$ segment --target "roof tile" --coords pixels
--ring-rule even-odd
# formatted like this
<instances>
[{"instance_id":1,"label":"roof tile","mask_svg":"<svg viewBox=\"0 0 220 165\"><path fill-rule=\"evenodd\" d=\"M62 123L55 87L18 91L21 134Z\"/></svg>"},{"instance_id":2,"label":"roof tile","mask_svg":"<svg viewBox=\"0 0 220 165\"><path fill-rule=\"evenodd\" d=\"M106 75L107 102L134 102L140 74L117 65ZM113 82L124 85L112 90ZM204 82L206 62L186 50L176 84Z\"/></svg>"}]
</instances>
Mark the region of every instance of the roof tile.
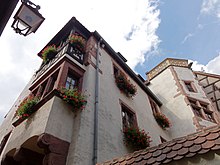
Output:
<instances>
[{"instance_id":1,"label":"roof tile","mask_svg":"<svg viewBox=\"0 0 220 165\"><path fill-rule=\"evenodd\" d=\"M144 155L144 159L146 160L149 159L152 155L152 153L146 153L148 154Z\"/></svg>"},{"instance_id":2,"label":"roof tile","mask_svg":"<svg viewBox=\"0 0 220 165\"><path fill-rule=\"evenodd\" d=\"M189 149L187 148L180 148L182 149L178 150L178 155L186 155L189 151Z\"/></svg>"},{"instance_id":3,"label":"roof tile","mask_svg":"<svg viewBox=\"0 0 220 165\"><path fill-rule=\"evenodd\" d=\"M219 134L217 133L210 133L207 137L206 135L206 139L209 140L214 140L218 138L219 136Z\"/></svg>"},{"instance_id":4,"label":"roof tile","mask_svg":"<svg viewBox=\"0 0 220 165\"><path fill-rule=\"evenodd\" d=\"M153 157L157 157L162 154L162 151L160 150L155 151L152 155Z\"/></svg>"},{"instance_id":5,"label":"roof tile","mask_svg":"<svg viewBox=\"0 0 220 165\"><path fill-rule=\"evenodd\" d=\"M162 154L157 158L157 162L161 162L166 159L166 154Z\"/></svg>"},{"instance_id":6,"label":"roof tile","mask_svg":"<svg viewBox=\"0 0 220 165\"><path fill-rule=\"evenodd\" d=\"M210 149L203 149L199 151L198 154L204 154L210 151Z\"/></svg>"},{"instance_id":7,"label":"roof tile","mask_svg":"<svg viewBox=\"0 0 220 165\"><path fill-rule=\"evenodd\" d=\"M220 145L216 145L210 149L214 151L216 150L219 150L220 149Z\"/></svg>"},{"instance_id":8,"label":"roof tile","mask_svg":"<svg viewBox=\"0 0 220 165\"><path fill-rule=\"evenodd\" d=\"M206 138L204 137L199 137L193 141L195 142L193 143L197 144L201 144L205 142L206 140Z\"/></svg>"},{"instance_id":9,"label":"roof tile","mask_svg":"<svg viewBox=\"0 0 220 165\"><path fill-rule=\"evenodd\" d=\"M165 163L163 164L168 163L172 161L172 159L166 159L161 163Z\"/></svg>"},{"instance_id":10,"label":"roof tile","mask_svg":"<svg viewBox=\"0 0 220 165\"><path fill-rule=\"evenodd\" d=\"M156 158L151 157L151 158L147 160L147 164L152 164L156 162Z\"/></svg>"},{"instance_id":11,"label":"roof tile","mask_svg":"<svg viewBox=\"0 0 220 165\"><path fill-rule=\"evenodd\" d=\"M194 141L187 141L183 143L184 148L185 147L189 147L193 145L194 143Z\"/></svg>"},{"instance_id":12,"label":"roof tile","mask_svg":"<svg viewBox=\"0 0 220 165\"><path fill-rule=\"evenodd\" d=\"M172 151L168 153L167 154L167 158L174 158L177 154L178 156L178 152L176 151Z\"/></svg>"},{"instance_id":13,"label":"roof tile","mask_svg":"<svg viewBox=\"0 0 220 165\"><path fill-rule=\"evenodd\" d=\"M129 154L126 156L112 160L102 164L103 165L112 165L114 164L121 165L125 164L130 165L130 164L135 165L156 165L168 163L172 161L177 161L185 157L188 158L192 157L198 154L204 154L212 150L213 151L220 151L220 127L218 124L217 126L213 126L208 128L203 129L203 130L190 135L175 139L169 142L166 142L157 146L138 151L132 154Z\"/></svg>"},{"instance_id":14,"label":"roof tile","mask_svg":"<svg viewBox=\"0 0 220 165\"><path fill-rule=\"evenodd\" d=\"M189 150L191 153L195 153L201 150L202 149L201 145L194 145L190 147Z\"/></svg>"},{"instance_id":15,"label":"roof tile","mask_svg":"<svg viewBox=\"0 0 220 165\"><path fill-rule=\"evenodd\" d=\"M215 146L210 149L212 150L220 150L220 145L215 145Z\"/></svg>"},{"instance_id":16,"label":"roof tile","mask_svg":"<svg viewBox=\"0 0 220 165\"><path fill-rule=\"evenodd\" d=\"M173 146L172 149L172 150L176 150L174 151L178 150L184 146L181 144L177 144Z\"/></svg>"},{"instance_id":17,"label":"roof tile","mask_svg":"<svg viewBox=\"0 0 220 165\"><path fill-rule=\"evenodd\" d=\"M162 152L163 153L165 154L170 152L171 150L171 148L169 147L167 147L163 149Z\"/></svg>"},{"instance_id":18,"label":"roof tile","mask_svg":"<svg viewBox=\"0 0 220 165\"><path fill-rule=\"evenodd\" d=\"M179 160L183 158L185 156L181 156L179 155L175 157L174 156L173 160Z\"/></svg>"},{"instance_id":19,"label":"roof tile","mask_svg":"<svg viewBox=\"0 0 220 165\"><path fill-rule=\"evenodd\" d=\"M190 158L188 157L192 157L196 155L196 153L189 153L184 157Z\"/></svg>"},{"instance_id":20,"label":"roof tile","mask_svg":"<svg viewBox=\"0 0 220 165\"><path fill-rule=\"evenodd\" d=\"M204 149L208 149L212 148L215 144L215 141L206 141L206 142L202 144L202 148Z\"/></svg>"},{"instance_id":21,"label":"roof tile","mask_svg":"<svg viewBox=\"0 0 220 165\"><path fill-rule=\"evenodd\" d=\"M133 158L129 160L128 159L127 164L133 164L136 160L136 159L132 157ZM137 161L140 162L142 160ZM126 161L125 160L125 162L126 162Z\"/></svg>"}]
</instances>

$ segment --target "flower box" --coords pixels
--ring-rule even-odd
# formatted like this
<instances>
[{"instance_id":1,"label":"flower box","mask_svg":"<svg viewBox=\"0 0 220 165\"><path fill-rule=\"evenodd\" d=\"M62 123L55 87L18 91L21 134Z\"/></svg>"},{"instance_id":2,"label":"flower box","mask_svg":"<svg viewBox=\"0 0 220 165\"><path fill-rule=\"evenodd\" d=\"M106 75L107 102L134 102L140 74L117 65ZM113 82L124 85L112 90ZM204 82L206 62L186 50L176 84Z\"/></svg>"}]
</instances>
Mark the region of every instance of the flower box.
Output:
<instances>
[{"instance_id":1,"label":"flower box","mask_svg":"<svg viewBox=\"0 0 220 165\"><path fill-rule=\"evenodd\" d=\"M137 91L136 86L131 83L130 80L129 80L122 74L118 74L120 75L115 76L115 81L117 85L121 92L122 92L126 94L126 96L131 97L135 95Z\"/></svg>"},{"instance_id":2,"label":"flower box","mask_svg":"<svg viewBox=\"0 0 220 165\"><path fill-rule=\"evenodd\" d=\"M140 130L140 129L135 127L131 127L129 128L125 128L124 131L124 141L126 145L130 146L135 150L145 149L146 148L150 146L150 142L151 142L150 137L144 130Z\"/></svg>"},{"instance_id":3,"label":"flower box","mask_svg":"<svg viewBox=\"0 0 220 165\"><path fill-rule=\"evenodd\" d=\"M19 117L19 120L17 121L20 125L20 121L21 122L27 118L36 111L35 110L33 107L39 102L39 98L35 97L31 95L29 96L22 101L20 105L19 105L15 115Z\"/></svg>"},{"instance_id":4,"label":"flower box","mask_svg":"<svg viewBox=\"0 0 220 165\"><path fill-rule=\"evenodd\" d=\"M51 46L47 46L42 52L42 57L44 62L46 62L50 60L55 57L55 56L57 52L56 46L54 45L49 45Z\"/></svg>"},{"instance_id":5,"label":"flower box","mask_svg":"<svg viewBox=\"0 0 220 165\"><path fill-rule=\"evenodd\" d=\"M160 113L156 113L154 116L158 124L164 129L171 127L171 124L169 120L164 114Z\"/></svg>"},{"instance_id":6,"label":"flower box","mask_svg":"<svg viewBox=\"0 0 220 165\"><path fill-rule=\"evenodd\" d=\"M60 88L62 89L58 89L59 96L66 102L72 105L73 107L73 111L77 110L81 110L84 109L85 105L87 104L86 97L85 95L84 95L77 89L76 88L72 89Z\"/></svg>"},{"instance_id":7,"label":"flower box","mask_svg":"<svg viewBox=\"0 0 220 165\"><path fill-rule=\"evenodd\" d=\"M85 52L85 49L86 41L82 36L75 34L71 34L73 35L70 35L68 39L70 43L73 47L75 47L83 53Z\"/></svg>"}]
</instances>

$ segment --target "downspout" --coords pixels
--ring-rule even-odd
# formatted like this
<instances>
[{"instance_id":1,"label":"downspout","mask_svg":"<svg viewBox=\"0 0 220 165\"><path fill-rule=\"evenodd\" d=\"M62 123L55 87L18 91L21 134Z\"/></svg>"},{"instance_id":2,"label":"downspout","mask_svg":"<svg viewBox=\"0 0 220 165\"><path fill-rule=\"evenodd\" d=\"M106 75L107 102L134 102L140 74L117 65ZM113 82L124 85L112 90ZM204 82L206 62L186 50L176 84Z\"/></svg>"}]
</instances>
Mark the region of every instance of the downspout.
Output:
<instances>
[{"instance_id":1,"label":"downspout","mask_svg":"<svg viewBox=\"0 0 220 165\"><path fill-rule=\"evenodd\" d=\"M94 133L93 150L93 165L96 165L97 161L98 144L98 118L99 102L99 58L100 44L102 40L102 38L99 39L101 40L99 40L97 45L96 60L96 69L95 86L95 102L94 119Z\"/></svg>"}]
</instances>

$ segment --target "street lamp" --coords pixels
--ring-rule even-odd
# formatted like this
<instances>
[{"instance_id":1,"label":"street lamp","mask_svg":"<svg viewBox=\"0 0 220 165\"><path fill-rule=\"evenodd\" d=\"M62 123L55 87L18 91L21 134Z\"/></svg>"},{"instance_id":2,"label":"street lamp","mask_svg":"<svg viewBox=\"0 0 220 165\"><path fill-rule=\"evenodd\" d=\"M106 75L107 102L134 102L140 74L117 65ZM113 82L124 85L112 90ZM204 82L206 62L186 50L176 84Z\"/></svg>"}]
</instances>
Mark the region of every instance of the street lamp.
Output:
<instances>
[{"instance_id":1,"label":"street lamp","mask_svg":"<svg viewBox=\"0 0 220 165\"><path fill-rule=\"evenodd\" d=\"M14 18L15 19L13 22L12 27L15 31L15 32L20 34L26 36L31 33L35 33L36 31L45 19L39 12L40 6L35 4L28 0L22 0L22 3L19 9L15 15Z\"/></svg>"}]
</instances>

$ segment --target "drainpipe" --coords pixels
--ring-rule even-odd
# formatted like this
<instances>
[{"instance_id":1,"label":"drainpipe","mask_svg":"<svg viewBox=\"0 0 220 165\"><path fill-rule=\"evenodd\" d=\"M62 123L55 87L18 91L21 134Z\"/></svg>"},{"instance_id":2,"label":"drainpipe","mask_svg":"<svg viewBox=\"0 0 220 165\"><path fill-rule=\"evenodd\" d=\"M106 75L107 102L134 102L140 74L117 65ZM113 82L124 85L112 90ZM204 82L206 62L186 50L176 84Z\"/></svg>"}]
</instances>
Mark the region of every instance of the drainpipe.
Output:
<instances>
[{"instance_id":1,"label":"drainpipe","mask_svg":"<svg viewBox=\"0 0 220 165\"><path fill-rule=\"evenodd\" d=\"M99 39L101 40L99 40L97 45L96 60L96 69L95 86L95 102L94 119L94 134L93 151L93 165L96 165L97 161L98 144L98 118L99 102L99 56L100 44L102 40L102 38Z\"/></svg>"}]
</instances>

